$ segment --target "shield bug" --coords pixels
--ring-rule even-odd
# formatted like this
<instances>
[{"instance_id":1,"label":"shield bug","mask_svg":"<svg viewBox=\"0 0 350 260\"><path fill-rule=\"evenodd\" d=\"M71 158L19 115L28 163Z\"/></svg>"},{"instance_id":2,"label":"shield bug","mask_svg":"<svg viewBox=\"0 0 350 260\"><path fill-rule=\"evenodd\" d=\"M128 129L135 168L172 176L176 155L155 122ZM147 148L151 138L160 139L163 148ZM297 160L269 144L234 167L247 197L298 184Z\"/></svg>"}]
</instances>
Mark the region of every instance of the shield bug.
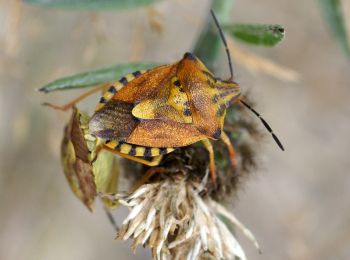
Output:
<instances>
[{"instance_id":1,"label":"shield bug","mask_svg":"<svg viewBox=\"0 0 350 260\"><path fill-rule=\"evenodd\" d=\"M240 102L258 116L279 146L283 151L283 146L273 132L271 128L261 116L245 102L240 99L241 88L233 79L233 72L231 60L225 37L213 12L211 11L213 18L225 47L229 63L230 78L225 80L215 77L201 61L191 53L186 53L181 60L173 64L160 66L146 71L136 71L123 77L118 81L112 84L102 96L89 123L89 132L100 140L100 144L96 149L96 156L102 150L106 150L132 160L151 166L158 165L163 155L170 153L177 148L187 146L199 141L203 142L209 153L209 164L211 176L214 183L216 178L215 169L214 152L210 139L216 140L220 139L227 145L232 166L236 168L236 157L234 148L223 129L226 110L233 102ZM61 109L67 109L87 95L85 94L63 107L52 106Z\"/></svg>"}]
</instances>

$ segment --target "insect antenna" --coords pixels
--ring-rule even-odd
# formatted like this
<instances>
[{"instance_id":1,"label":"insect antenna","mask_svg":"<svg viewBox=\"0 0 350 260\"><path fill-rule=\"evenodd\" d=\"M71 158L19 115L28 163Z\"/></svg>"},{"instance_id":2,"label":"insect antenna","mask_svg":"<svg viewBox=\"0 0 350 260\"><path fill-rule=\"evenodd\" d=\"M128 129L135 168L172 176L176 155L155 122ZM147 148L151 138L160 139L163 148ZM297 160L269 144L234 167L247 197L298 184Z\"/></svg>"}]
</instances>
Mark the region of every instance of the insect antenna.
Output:
<instances>
[{"instance_id":1,"label":"insect antenna","mask_svg":"<svg viewBox=\"0 0 350 260\"><path fill-rule=\"evenodd\" d=\"M246 107L254 113L261 121L265 127L269 132L272 136L275 141L282 151L284 151L284 148L282 144L278 138L274 133L272 129L268 123L264 120L258 112L245 102L244 101L240 99L239 101Z\"/></svg>"},{"instance_id":2,"label":"insect antenna","mask_svg":"<svg viewBox=\"0 0 350 260\"><path fill-rule=\"evenodd\" d=\"M228 59L230 74L229 82L233 80L233 69L230 52L228 48L227 42L223 32L213 10L211 9L210 11L215 23L215 24L219 31L220 36L223 42Z\"/></svg>"}]
</instances>

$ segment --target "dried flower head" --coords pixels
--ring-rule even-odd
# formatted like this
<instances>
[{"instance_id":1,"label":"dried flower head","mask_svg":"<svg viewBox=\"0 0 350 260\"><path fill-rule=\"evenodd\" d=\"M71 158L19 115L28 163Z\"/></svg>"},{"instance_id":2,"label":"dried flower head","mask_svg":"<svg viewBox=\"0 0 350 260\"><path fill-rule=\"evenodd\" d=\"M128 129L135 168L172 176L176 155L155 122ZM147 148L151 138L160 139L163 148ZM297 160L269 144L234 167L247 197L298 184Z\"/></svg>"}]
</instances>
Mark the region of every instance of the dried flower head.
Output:
<instances>
[{"instance_id":1,"label":"dried flower head","mask_svg":"<svg viewBox=\"0 0 350 260\"><path fill-rule=\"evenodd\" d=\"M258 247L257 243L251 232L242 225L233 214L229 213L225 208L211 198L206 191L208 173L203 180L196 177L190 176L184 172L171 173L167 172L161 172L149 183L142 185L130 194L102 195L102 197L117 201L131 210L129 214L123 222L117 234L117 238L122 240L133 239L132 249L136 249L137 245L145 245L150 248L154 259L246 259L244 252L231 231L230 227L239 229Z\"/></svg>"}]
</instances>

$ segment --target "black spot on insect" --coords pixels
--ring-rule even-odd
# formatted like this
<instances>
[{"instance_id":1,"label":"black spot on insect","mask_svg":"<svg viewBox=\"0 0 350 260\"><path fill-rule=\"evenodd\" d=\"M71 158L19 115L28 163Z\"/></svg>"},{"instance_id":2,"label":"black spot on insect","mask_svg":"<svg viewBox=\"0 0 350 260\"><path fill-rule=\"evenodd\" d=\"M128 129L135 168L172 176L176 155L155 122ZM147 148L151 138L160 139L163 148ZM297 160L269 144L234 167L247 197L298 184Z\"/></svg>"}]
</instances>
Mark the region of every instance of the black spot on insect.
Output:
<instances>
[{"instance_id":1,"label":"black spot on insect","mask_svg":"<svg viewBox=\"0 0 350 260\"><path fill-rule=\"evenodd\" d=\"M224 110L225 112L226 106L223 104L222 103L219 107L219 109L217 111L217 116L223 116L224 114Z\"/></svg>"},{"instance_id":2,"label":"black spot on insect","mask_svg":"<svg viewBox=\"0 0 350 260\"><path fill-rule=\"evenodd\" d=\"M128 82L126 78L124 77L123 77L118 81L125 86L125 84L126 86Z\"/></svg>"},{"instance_id":3,"label":"black spot on insect","mask_svg":"<svg viewBox=\"0 0 350 260\"><path fill-rule=\"evenodd\" d=\"M213 94L212 101L213 103L217 103L219 100L220 99L218 95L216 93L214 96Z\"/></svg>"},{"instance_id":4,"label":"black spot on insect","mask_svg":"<svg viewBox=\"0 0 350 260\"><path fill-rule=\"evenodd\" d=\"M136 155L136 147L135 146L131 146L131 148L129 152L128 153L129 155L134 156Z\"/></svg>"},{"instance_id":5,"label":"black spot on insect","mask_svg":"<svg viewBox=\"0 0 350 260\"><path fill-rule=\"evenodd\" d=\"M159 148L159 153L160 155L164 155L167 154L167 149L165 148Z\"/></svg>"},{"instance_id":6,"label":"black spot on insect","mask_svg":"<svg viewBox=\"0 0 350 260\"><path fill-rule=\"evenodd\" d=\"M108 92L109 92L113 94L117 93L117 91L115 87L114 86L110 86L110 89L109 87Z\"/></svg>"},{"instance_id":7,"label":"black spot on insect","mask_svg":"<svg viewBox=\"0 0 350 260\"><path fill-rule=\"evenodd\" d=\"M191 116L192 114L191 110L189 108L185 108L183 112L185 116Z\"/></svg>"},{"instance_id":8,"label":"black spot on insect","mask_svg":"<svg viewBox=\"0 0 350 260\"><path fill-rule=\"evenodd\" d=\"M123 143L119 142L118 143L114 148L115 150L120 151L120 149L122 144Z\"/></svg>"},{"instance_id":9,"label":"black spot on insect","mask_svg":"<svg viewBox=\"0 0 350 260\"><path fill-rule=\"evenodd\" d=\"M144 157L148 158L151 157L152 157L151 148L147 147L146 146L144 153Z\"/></svg>"},{"instance_id":10,"label":"black spot on insect","mask_svg":"<svg viewBox=\"0 0 350 260\"><path fill-rule=\"evenodd\" d=\"M99 102L104 104L105 103L108 101L103 97L101 97Z\"/></svg>"},{"instance_id":11,"label":"black spot on insect","mask_svg":"<svg viewBox=\"0 0 350 260\"><path fill-rule=\"evenodd\" d=\"M221 132L222 132L220 128L216 129L216 130L213 135L212 137L216 139L220 138L221 134Z\"/></svg>"},{"instance_id":12,"label":"black spot on insect","mask_svg":"<svg viewBox=\"0 0 350 260\"><path fill-rule=\"evenodd\" d=\"M180 80L176 80L175 82L174 80L174 85L178 87L182 86L181 85L181 84Z\"/></svg>"},{"instance_id":13,"label":"black spot on insect","mask_svg":"<svg viewBox=\"0 0 350 260\"><path fill-rule=\"evenodd\" d=\"M106 140L105 143L106 144L110 143L112 141L110 140Z\"/></svg>"},{"instance_id":14,"label":"black spot on insect","mask_svg":"<svg viewBox=\"0 0 350 260\"><path fill-rule=\"evenodd\" d=\"M136 71L131 74L136 78L140 76L141 74L141 72L140 71Z\"/></svg>"}]
</instances>

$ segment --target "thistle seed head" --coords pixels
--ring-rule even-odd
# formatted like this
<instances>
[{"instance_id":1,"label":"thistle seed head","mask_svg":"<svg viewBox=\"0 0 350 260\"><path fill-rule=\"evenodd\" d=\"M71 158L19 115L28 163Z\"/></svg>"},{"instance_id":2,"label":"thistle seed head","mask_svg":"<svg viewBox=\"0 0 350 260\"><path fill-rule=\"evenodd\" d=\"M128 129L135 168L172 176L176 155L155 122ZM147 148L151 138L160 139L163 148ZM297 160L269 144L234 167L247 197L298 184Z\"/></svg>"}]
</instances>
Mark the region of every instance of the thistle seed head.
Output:
<instances>
[{"instance_id":1,"label":"thistle seed head","mask_svg":"<svg viewBox=\"0 0 350 260\"><path fill-rule=\"evenodd\" d=\"M133 239L132 249L135 250L138 245L148 246L151 250L154 259L246 259L244 252L230 229L235 228L240 230L258 247L257 243L251 232L242 225L233 214L228 211L209 196L206 189L208 174L201 180L197 178L191 178L182 172L167 174L161 174L151 182L140 186L130 194L102 195L104 198L108 198L128 207L130 212L123 222L117 234L117 238L122 240Z\"/></svg>"}]
</instances>

